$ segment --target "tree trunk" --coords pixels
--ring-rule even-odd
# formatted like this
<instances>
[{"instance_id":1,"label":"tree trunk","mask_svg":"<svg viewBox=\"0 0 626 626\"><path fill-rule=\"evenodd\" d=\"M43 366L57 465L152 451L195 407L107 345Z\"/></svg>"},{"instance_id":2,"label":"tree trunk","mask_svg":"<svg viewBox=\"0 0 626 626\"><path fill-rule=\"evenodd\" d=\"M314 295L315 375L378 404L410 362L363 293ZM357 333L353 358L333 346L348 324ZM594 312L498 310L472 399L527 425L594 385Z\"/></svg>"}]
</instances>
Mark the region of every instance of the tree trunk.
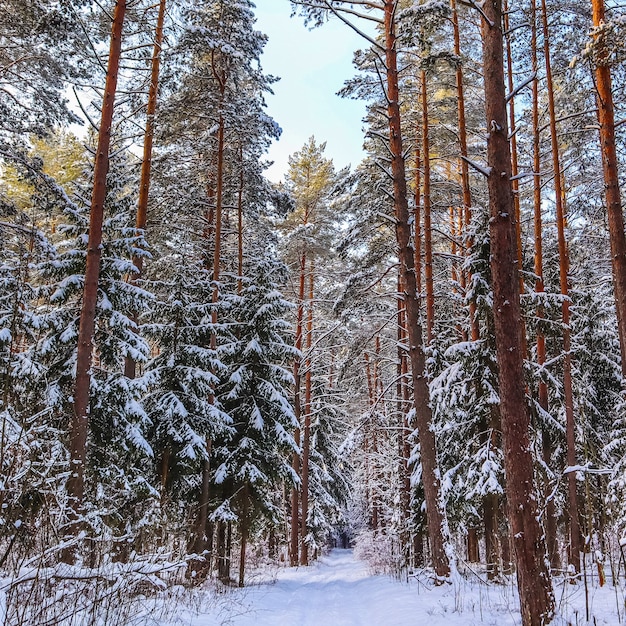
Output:
<instances>
[{"instance_id":1,"label":"tree trunk","mask_svg":"<svg viewBox=\"0 0 626 626\"><path fill-rule=\"evenodd\" d=\"M122 33L126 9L126 0L117 0L113 16L108 64L95 161L84 286L78 336L74 409L70 427L69 447L71 472L67 482L68 505L71 524L69 530L72 535L76 533L84 499L84 477L89 419L90 386L93 346L100 265L104 206L107 188L106 180L109 167L109 152L118 73L121 53ZM63 558L68 562L74 562L73 550L64 551Z\"/></svg>"},{"instance_id":2,"label":"tree trunk","mask_svg":"<svg viewBox=\"0 0 626 626\"><path fill-rule=\"evenodd\" d=\"M489 580L494 580L499 575L500 567L500 554L498 536L499 499L497 494L490 493L483 497L483 521L485 532L485 556L487 568L487 575Z\"/></svg>"},{"instance_id":3,"label":"tree trunk","mask_svg":"<svg viewBox=\"0 0 626 626\"><path fill-rule=\"evenodd\" d=\"M421 297L422 287L422 256L421 252L422 244L421 215L421 169L422 165L421 158L420 139L418 135L416 139L414 185L415 185L414 198L415 205L414 210L414 241L415 245L414 256L414 269L416 277L416 292L418 297Z\"/></svg>"},{"instance_id":4,"label":"tree trunk","mask_svg":"<svg viewBox=\"0 0 626 626\"><path fill-rule=\"evenodd\" d=\"M494 318L499 379L500 403L507 489L508 517L514 539L521 613L524 626L540 626L551 621L554 609L554 601L549 570L547 565L542 531L538 518L537 499L533 481L533 464L529 435L529 412L526 403L524 383L518 270L516 266L516 243L515 210L511 181L512 173L507 118L503 63L502 0L490 0L483 5L486 18L482 24L482 30L486 120L489 134L487 148L490 221L491 260Z\"/></svg>"},{"instance_id":5,"label":"tree trunk","mask_svg":"<svg viewBox=\"0 0 626 626\"><path fill-rule=\"evenodd\" d=\"M406 331L404 309L402 300L398 298L397 303L397 332L396 395L398 434L398 451L400 487L400 515L402 521L400 539L402 554L402 562L405 566L409 565L410 547L411 490L410 479L410 447L409 442L410 430L407 417L409 407L406 401L407 395L407 379L408 370L405 357ZM403 291L400 274L398 276L398 294Z\"/></svg>"},{"instance_id":6,"label":"tree trunk","mask_svg":"<svg viewBox=\"0 0 626 626\"><path fill-rule=\"evenodd\" d=\"M219 287L221 256L222 220L224 153L224 118L220 112L218 127L218 136L216 183L215 234L215 240L213 260L213 276L214 286L212 294L213 309L211 315L212 324L217 325L218 319L216 305L219 298ZM206 437L206 451L207 457L203 465L202 476L202 485L196 523L196 534L194 542L194 551L198 553L205 551L206 539L206 529L208 518L208 506L210 486L210 456L212 445L211 439ZM217 349L217 336L215 331L211 333L210 346L213 351ZM215 403L215 398L213 394L207 399L210 404Z\"/></svg>"},{"instance_id":7,"label":"tree trunk","mask_svg":"<svg viewBox=\"0 0 626 626\"><path fill-rule=\"evenodd\" d=\"M163 35L166 0L160 0L151 65L151 79L149 89L144 138L143 154L139 188L139 194L136 217L136 225L137 235L145 231L147 223L147 212L151 174L153 142L155 126L154 118L156 113L160 64L160 58L163 39ZM130 278L133 283L141 279L143 267L143 255L133 255L133 263L138 271ZM125 362L125 377L134 378L136 374L136 361L127 355Z\"/></svg>"},{"instance_id":8,"label":"tree trunk","mask_svg":"<svg viewBox=\"0 0 626 626\"><path fill-rule=\"evenodd\" d=\"M596 43L598 47L596 51L597 59L595 72L598 110L598 118L600 129L600 143L602 158L612 261L614 291L621 351L622 379L626 379L626 240L618 174L618 164L615 140L615 121L611 73L607 51L601 40L597 38ZM605 7L604 0L592 0L592 15L594 28L605 22Z\"/></svg>"},{"instance_id":9,"label":"tree trunk","mask_svg":"<svg viewBox=\"0 0 626 626\"><path fill-rule=\"evenodd\" d=\"M196 525L194 535L194 539L191 545L191 551L201 556L205 552L207 540L206 533L206 528L208 516L208 511L210 491L210 467L211 441L208 439L206 452L207 456L203 464L202 479L200 495L200 500L198 504L198 513L196 519Z\"/></svg>"},{"instance_id":10,"label":"tree trunk","mask_svg":"<svg viewBox=\"0 0 626 626\"><path fill-rule=\"evenodd\" d=\"M384 0L384 13L386 69L390 150L398 251L404 292L407 325L417 427L419 439L431 554L436 575L440 578L447 577L450 572L448 530L441 490L436 454L435 436L433 431L428 384L425 375L425 358L419 314L419 302L416 290L416 278L414 270L414 253L411 243L411 230L410 226L404 155L402 142L394 14L396 3L392 0Z\"/></svg>"},{"instance_id":11,"label":"tree trunk","mask_svg":"<svg viewBox=\"0 0 626 626\"><path fill-rule=\"evenodd\" d=\"M474 563L479 562L479 550L478 533L476 527L472 527L468 529L467 540L467 557L468 561Z\"/></svg>"},{"instance_id":12,"label":"tree trunk","mask_svg":"<svg viewBox=\"0 0 626 626\"><path fill-rule=\"evenodd\" d=\"M515 112L515 98L511 97L509 101L510 148L511 152L512 176L512 186L515 211L517 257L520 287L520 293L524 293L525 289L523 278L521 271L523 267L523 259L521 229L521 210L519 194L519 181L517 178L519 171L518 163L517 140L517 130ZM508 0L504 0L504 14L503 19L506 41L507 78L509 93L513 94L515 87L513 77L513 66L511 40L511 34L509 26L509 11ZM525 343L525 331L522 338Z\"/></svg>"},{"instance_id":13,"label":"tree trunk","mask_svg":"<svg viewBox=\"0 0 626 626\"><path fill-rule=\"evenodd\" d=\"M220 520L217 524L217 570L218 578L221 582L226 583L230 580L230 570L228 561L227 532L226 523Z\"/></svg>"},{"instance_id":14,"label":"tree trunk","mask_svg":"<svg viewBox=\"0 0 626 626\"><path fill-rule=\"evenodd\" d=\"M434 303L433 257L432 236L431 209L431 185L429 126L427 82L426 71L422 68L420 79L421 84L422 116L422 151L423 173L423 202L424 224L424 260L426 295L426 313L427 345L432 341L434 329Z\"/></svg>"},{"instance_id":15,"label":"tree trunk","mask_svg":"<svg viewBox=\"0 0 626 626\"><path fill-rule=\"evenodd\" d=\"M457 110L459 135L460 161L463 207L463 220L465 229L469 228L471 220L472 197L470 184L468 159L467 134L464 94L463 66L459 63L456 68ZM451 0L454 42L454 51L456 56L461 58L460 35L456 0ZM479 338L479 331L478 320L476 316L476 304L474 299L469 302L470 332L471 340L476 342ZM465 243L466 255L473 242L468 239ZM471 273L466 279L463 272L463 283L471 282Z\"/></svg>"},{"instance_id":16,"label":"tree trunk","mask_svg":"<svg viewBox=\"0 0 626 626\"><path fill-rule=\"evenodd\" d=\"M309 565L307 536L308 532L307 518L308 514L309 490L309 472L310 438L312 395L312 363L311 358L313 323L314 272L314 265L311 260L309 279L308 310L306 336L305 387L304 420L302 456L302 468L301 477L302 481L301 530L301 544L300 565Z\"/></svg>"},{"instance_id":17,"label":"tree trunk","mask_svg":"<svg viewBox=\"0 0 626 626\"><path fill-rule=\"evenodd\" d=\"M241 294L243 287L243 263L244 257L243 248L243 206L244 176L243 149L240 144L239 155L239 163L240 167L239 178L239 184L237 202L237 214L238 218L237 233L238 261L238 294Z\"/></svg>"},{"instance_id":18,"label":"tree trunk","mask_svg":"<svg viewBox=\"0 0 626 626\"><path fill-rule=\"evenodd\" d=\"M290 537L290 566L297 566L299 562L299 503L298 488L294 486L291 493L291 514ZM300 269L298 303L295 343L296 350L302 351L304 311L305 278L306 266L306 253L302 252L300 258ZM300 357L295 357L293 366L294 374L294 414L299 425L302 412L300 387L301 379L300 370L301 364ZM300 474L300 455L294 452L292 459L292 466L295 473ZM300 446L300 429L297 427L294 437L298 446Z\"/></svg>"},{"instance_id":19,"label":"tree trunk","mask_svg":"<svg viewBox=\"0 0 626 626\"><path fill-rule=\"evenodd\" d=\"M534 272L536 276L535 289L536 294L544 294L543 264L541 188L542 184L541 169L541 151L539 117L539 96L536 0L531 0L531 44L532 70L535 77L532 83L532 117L533 139L533 194L534 216ZM551 495L552 489L550 482L546 477L544 488L544 499L546 503L545 523L547 548L552 568L556 568L560 566L557 541L557 517L554 499ZM550 434L546 426L542 426L542 455L547 467L552 467L552 447ZM536 338L536 347L537 363L540 368L544 366L546 359L546 343L543 331L539 327ZM538 402L543 411L548 412L549 407L547 382L540 378L538 386ZM537 318L541 320L545 318L543 307L539 306L536 311Z\"/></svg>"},{"instance_id":20,"label":"tree trunk","mask_svg":"<svg viewBox=\"0 0 626 626\"><path fill-rule=\"evenodd\" d=\"M576 465L576 454L573 397L571 367L570 307L568 277L569 267L569 259L565 231L565 216L563 198L563 187L561 175L553 84L550 57L550 44L546 0L542 0L542 11L546 73L546 82L548 97L555 197L559 256L560 291L564 298L562 306L563 338L563 381L566 417L566 433L567 463L570 468ZM580 573L580 563L581 541L579 522L576 472L569 472L567 476L568 488L568 507L570 518L570 538L569 563L574 567L576 572Z\"/></svg>"},{"instance_id":21,"label":"tree trunk","mask_svg":"<svg viewBox=\"0 0 626 626\"><path fill-rule=\"evenodd\" d=\"M244 585L246 554L249 526L248 516L249 502L249 488L248 483L245 483L242 492L242 509L240 525L241 544L240 551L239 572L238 583L239 587L243 587Z\"/></svg>"}]
</instances>

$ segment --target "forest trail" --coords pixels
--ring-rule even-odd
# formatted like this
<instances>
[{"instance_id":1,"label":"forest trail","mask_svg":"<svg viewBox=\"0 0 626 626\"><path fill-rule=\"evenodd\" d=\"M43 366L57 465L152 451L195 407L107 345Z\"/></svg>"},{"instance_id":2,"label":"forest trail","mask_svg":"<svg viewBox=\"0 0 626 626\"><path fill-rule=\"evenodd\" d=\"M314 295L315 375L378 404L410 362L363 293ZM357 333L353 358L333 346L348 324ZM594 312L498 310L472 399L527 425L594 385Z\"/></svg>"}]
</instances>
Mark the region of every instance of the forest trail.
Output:
<instances>
[{"instance_id":1,"label":"forest trail","mask_svg":"<svg viewBox=\"0 0 626 626\"><path fill-rule=\"evenodd\" d=\"M280 571L275 583L255 585L232 592L216 613L197 616L191 623L195 626L216 626L221 623L236 626L406 626L420 624L430 626L470 626L474 624L508 626L518 623L508 606L480 606L478 596L475 602L467 602L469 598L460 598L463 608L462 614L454 610L459 596L450 585L434 589L426 590L417 583L403 584L387 576L372 575L366 564L357 560L351 550L334 550L310 567L288 568ZM515 607L515 599L510 606Z\"/></svg>"}]
</instances>

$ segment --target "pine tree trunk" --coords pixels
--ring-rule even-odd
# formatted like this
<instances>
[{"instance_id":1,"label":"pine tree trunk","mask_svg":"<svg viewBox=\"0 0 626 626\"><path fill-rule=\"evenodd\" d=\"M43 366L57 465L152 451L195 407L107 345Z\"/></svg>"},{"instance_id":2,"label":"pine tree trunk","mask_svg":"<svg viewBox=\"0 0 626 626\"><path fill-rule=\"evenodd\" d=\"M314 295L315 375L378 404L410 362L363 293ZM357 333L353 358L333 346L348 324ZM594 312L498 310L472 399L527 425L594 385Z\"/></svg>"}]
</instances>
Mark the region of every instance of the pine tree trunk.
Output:
<instances>
[{"instance_id":1,"label":"pine tree trunk","mask_svg":"<svg viewBox=\"0 0 626 626\"><path fill-rule=\"evenodd\" d=\"M298 488L294 486L291 492L291 514L290 537L290 566L297 566L299 562L299 503ZM298 303L295 343L296 350L302 351L304 312L304 303L306 268L306 253L302 252L300 258L300 269ZM302 413L301 406L301 379L300 370L301 364L300 357L296 357L293 364L294 376L294 414L299 425ZM294 453L292 459L292 466L295 473L300 475L300 457L298 453ZM296 444L300 447L300 428L296 429L295 436Z\"/></svg>"},{"instance_id":2,"label":"pine tree trunk","mask_svg":"<svg viewBox=\"0 0 626 626\"><path fill-rule=\"evenodd\" d=\"M433 257L431 211L431 182L430 159L430 148L427 79L426 72L423 68L420 75L422 108L422 150L423 172L423 202L424 224L424 274L426 290L426 314L427 344L433 340L435 307L433 271Z\"/></svg>"},{"instance_id":3,"label":"pine tree trunk","mask_svg":"<svg viewBox=\"0 0 626 626\"><path fill-rule=\"evenodd\" d=\"M246 552L249 528L248 514L249 504L249 489L248 482L244 484L242 492L242 509L240 525L241 544L240 549L239 574L238 581L239 587L243 587L245 574Z\"/></svg>"},{"instance_id":4,"label":"pine tree trunk","mask_svg":"<svg viewBox=\"0 0 626 626\"><path fill-rule=\"evenodd\" d=\"M227 532L226 523L222 521L217 523L217 570L218 578L221 582L228 583L230 576L229 565L228 561Z\"/></svg>"},{"instance_id":5,"label":"pine tree trunk","mask_svg":"<svg viewBox=\"0 0 626 626\"><path fill-rule=\"evenodd\" d=\"M463 207L463 221L465 229L469 228L471 220L472 198L469 174L467 138L467 131L465 109L464 90L463 67L459 63L456 68L457 110L459 135L460 161ZM454 50L456 57L461 57L459 22L456 4L456 0L451 0L454 43ZM479 331L478 320L476 316L476 304L474 299L469 302L469 320L471 341L479 340ZM471 273L463 277L463 283L471 282ZM465 243L466 254L473 242L468 239Z\"/></svg>"},{"instance_id":6,"label":"pine tree trunk","mask_svg":"<svg viewBox=\"0 0 626 626\"><path fill-rule=\"evenodd\" d=\"M307 521L309 497L309 472L310 438L312 395L312 364L310 352L312 347L313 319L314 275L314 265L311 260L310 267L306 338L305 387L304 420L302 455L302 470L301 474L302 484L301 527L301 544L300 565L309 565L307 536L308 532L308 525Z\"/></svg>"},{"instance_id":7,"label":"pine tree trunk","mask_svg":"<svg viewBox=\"0 0 626 626\"><path fill-rule=\"evenodd\" d=\"M74 395L74 413L71 421L69 443L71 473L67 482L68 505L71 524L69 530L72 535L76 533L84 499L84 479L89 421L90 383L100 265L104 206L107 188L107 175L109 167L109 154L116 89L121 52L122 33L126 9L126 0L117 0L113 15L108 64L96 153L93 184L84 286L78 337L75 390ZM74 550L66 550L62 556L65 561L74 562Z\"/></svg>"},{"instance_id":8,"label":"pine tree trunk","mask_svg":"<svg viewBox=\"0 0 626 626\"><path fill-rule=\"evenodd\" d=\"M458 291L457 286L459 282L457 255L457 212L456 207L450 204L448 209L449 211L449 224L451 248L450 252L452 260L451 267L452 292L457 295ZM452 180L449 163L447 165L447 179Z\"/></svg>"},{"instance_id":9,"label":"pine tree trunk","mask_svg":"<svg viewBox=\"0 0 626 626\"><path fill-rule=\"evenodd\" d=\"M165 503L168 485L169 475L169 471L171 455L171 449L168 445L163 451L161 459L160 477L161 493L161 501L162 507Z\"/></svg>"},{"instance_id":10,"label":"pine tree trunk","mask_svg":"<svg viewBox=\"0 0 626 626\"><path fill-rule=\"evenodd\" d=\"M519 171L518 162L517 139L517 130L515 112L515 98L511 97L509 101L510 148L511 152L512 176L512 183L515 212L517 255L518 268L520 285L520 293L524 293L525 287L521 271L523 267L523 258L521 232L521 210L519 194L519 181L517 178ZM504 15L503 20L506 37L507 78L509 93L513 94L515 87L513 77L513 66L511 40L511 35L509 25L509 11L508 0L504 0ZM526 342L524 330L523 337L523 341Z\"/></svg>"},{"instance_id":11,"label":"pine tree trunk","mask_svg":"<svg viewBox=\"0 0 626 626\"><path fill-rule=\"evenodd\" d=\"M372 412L369 424L369 428L371 451L371 469L372 479L371 498L372 508L371 525L374 532L378 531L380 526L379 511L379 493L378 450L378 418L376 417L378 410ZM382 393L379 396L379 389L381 385L379 374L380 346L380 338L378 334L375 339L375 354L372 379L373 385L373 407L378 408L379 404L383 402Z\"/></svg>"},{"instance_id":12,"label":"pine tree trunk","mask_svg":"<svg viewBox=\"0 0 626 626\"><path fill-rule=\"evenodd\" d=\"M501 501L497 493L487 493L483 499L483 519L485 535L485 553L488 578L492 580L498 577L500 570L500 564L501 558L499 536L499 523L501 516ZM490 415L485 444L491 450L501 449L502 445L500 440L501 426L501 415L498 407L492 405Z\"/></svg>"},{"instance_id":13,"label":"pine tree trunk","mask_svg":"<svg viewBox=\"0 0 626 626\"><path fill-rule=\"evenodd\" d=\"M622 378L626 380L626 239L618 174L618 164L615 139L615 119L612 89L612 79L608 56L608 52L599 38L596 51L597 61L595 72L598 109L598 118L600 129L600 143L602 158L612 261L614 291L621 351ZM605 22L605 0L592 0L593 27L597 27Z\"/></svg>"},{"instance_id":14,"label":"pine tree trunk","mask_svg":"<svg viewBox=\"0 0 626 626\"><path fill-rule=\"evenodd\" d=\"M420 141L419 136L416 139L414 185L415 185L414 198L415 205L414 208L414 240L415 244L414 259L414 269L416 277L416 288L417 298L421 297L422 287L422 255L421 251L422 245L421 212L421 170L422 166L421 157Z\"/></svg>"},{"instance_id":15,"label":"pine tree trunk","mask_svg":"<svg viewBox=\"0 0 626 626\"><path fill-rule=\"evenodd\" d=\"M536 0L531 0L531 44L532 68L535 78L532 83L532 118L533 140L533 173L534 237L534 272L536 276L535 290L536 294L544 294L543 267L542 220L541 204L542 200L541 188L542 184L541 169L541 150L539 120L539 91L538 68ZM547 547L551 565L555 569L561 565L558 554L557 533L557 514L550 481L546 479L544 487L544 498L546 503L545 526ZM547 467L552 467L552 447L550 434L545 425L542 429L542 454ZM544 335L540 327L536 337L536 347L537 363L540 368L544 366L546 359L546 343ZM547 413L549 409L548 392L547 383L541 378L538 385L538 401L541 408ZM536 311L537 318L540 320L545 318L543 307L539 306Z\"/></svg>"},{"instance_id":16,"label":"pine tree trunk","mask_svg":"<svg viewBox=\"0 0 626 626\"><path fill-rule=\"evenodd\" d=\"M569 265L569 258L565 233L565 215L563 199L564 191L561 177L555 104L550 55L550 44L546 0L542 0L542 9L546 79L548 98L554 183L559 256L560 291L564 298L562 306L563 338L563 382L566 418L566 433L567 463L570 468L576 465L576 451L571 362L570 304L568 279ZM568 510L570 517L570 539L569 562L578 574L580 570L581 540L579 522L579 511L576 478L576 473L571 471L567 474L568 490Z\"/></svg>"},{"instance_id":17,"label":"pine tree trunk","mask_svg":"<svg viewBox=\"0 0 626 626\"><path fill-rule=\"evenodd\" d=\"M397 304L397 354L396 373L397 381L396 385L398 436L398 450L400 486L400 513L402 521L400 541L402 552L402 561L404 566L409 565L409 559L411 547L409 525L411 517L411 492L409 463L410 459L410 447L409 442L410 430L407 418L408 409L407 396L407 377L408 371L405 358L406 330L404 309L402 300L398 299ZM400 275L398 275L398 293L402 293L403 289Z\"/></svg>"},{"instance_id":18,"label":"pine tree trunk","mask_svg":"<svg viewBox=\"0 0 626 626\"><path fill-rule=\"evenodd\" d=\"M487 575L489 580L494 580L499 575L500 567L500 554L498 536L499 499L497 494L490 493L483 497L483 521L485 532L485 555L487 567Z\"/></svg>"},{"instance_id":19,"label":"pine tree trunk","mask_svg":"<svg viewBox=\"0 0 626 626\"><path fill-rule=\"evenodd\" d=\"M145 231L147 223L147 212L151 177L152 155L155 126L155 118L157 103L161 48L162 48L166 0L160 0L151 65L151 79L149 89L144 138L143 154L139 188L139 194L136 217L136 226L137 234ZM133 255L133 263L138 270L131 278L132 283L136 282L142 278L143 260L142 255ZM134 378L136 374L136 361L127 355L125 362L125 377Z\"/></svg>"},{"instance_id":20,"label":"pine tree trunk","mask_svg":"<svg viewBox=\"0 0 626 626\"><path fill-rule=\"evenodd\" d=\"M508 517L514 539L522 620L523 626L540 626L550 621L555 610L549 570L546 563L543 532L539 523L529 434L530 418L525 396L523 368L519 282L516 260L516 243L515 210L511 181L512 171L508 131L503 63L502 0L490 0L483 5L488 21L483 20L482 29L486 119L489 134L487 152L489 173L488 182L490 213L491 267L493 286L493 302L497 358L499 369L500 404L507 488Z\"/></svg>"},{"instance_id":21,"label":"pine tree trunk","mask_svg":"<svg viewBox=\"0 0 626 626\"><path fill-rule=\"evenodd\" d=\"M211 441L207 439L207 448L206 452L207 456L203 463L202 480L200 494L200 499L198 505L198 513L196 519L196 524L193 541L190 547L192 552L199 555L203 555L206 550L206 544L207 540L206 533L206 528L208 516L208 511L210 491L210 467ZM201 571L207 571L200 561L194 568L196 572Z\"/></svg>"},{"instance_id":22,"label":"pine tree trunk","mask_svg":"<svg viewBox=\"0 0 626 626\"><path fill-rule=\"evenodd\" d=\"M467 542L467 558L469 562L475 563L479 562L479 545L477 528L473 527L468 529Z\"/></svg>"},{"instance_id":23,"label":"pine tree trunk","mask_svg":"<svg viewBox=\"0 0 626 626\"><path fill-rule=\"evenodd\" d=\"M213 277L214 285L212 295L213 309L211 315L212 325L217 326L218 318L216 305L219 299L219 286L221 259L222 222L223 202L223 188L225 128L224 116L220 113L218 122L217 139L216 187L215 224L215 241L213 259ZM211 438L206 437L206 458L203 464L201 490L196 521L195 536L192 544L196 553L204 552L206 548L206 529L208 521L208 509L210 490L210 457L212 446ZM217 338L216 331L212 331L210 341L210 350L217 350ZM207 401L212 404L216 401L212 393ZM223 102L224 91L222 91L220 105L220 109Z\"/></svg>"},{"instance_id":24,"label":"pine tree trunk","mask_svg":"<svg viewBox=\"0 0 626 626\"><path fill-rule=\"evenodd\" d=\"M394 202L398 250L404 293L408 334L417 428L420 444L422 471L432 560L436 575L441 578L450 575L449 555L446 549L448 545L448 529L443 502L436 455L435 437L433 432L428 384L425 375L425 358L419 314L419 305L414 268L414 253L411 243L411 230L410 226L404 155L402 143L394 14L396 3L392 0L384 0L385 44L389 131Z\"/></svg>"},{"instance_id":25,"label":"pine tree trunk","mask_svg":"<svg viewBox=\"0 0 626 626\"><path fill-rule=\"evenodd\" d=\"M238 259L238 294L242 294L243 284L243 265L244 255L243 251L244 247L243 242L243 203L244 181L243 147L240 144L239 155L239 164L240 168L239 175L239 186L237 200L237 237Z\"/></svg>"}]
</instances>

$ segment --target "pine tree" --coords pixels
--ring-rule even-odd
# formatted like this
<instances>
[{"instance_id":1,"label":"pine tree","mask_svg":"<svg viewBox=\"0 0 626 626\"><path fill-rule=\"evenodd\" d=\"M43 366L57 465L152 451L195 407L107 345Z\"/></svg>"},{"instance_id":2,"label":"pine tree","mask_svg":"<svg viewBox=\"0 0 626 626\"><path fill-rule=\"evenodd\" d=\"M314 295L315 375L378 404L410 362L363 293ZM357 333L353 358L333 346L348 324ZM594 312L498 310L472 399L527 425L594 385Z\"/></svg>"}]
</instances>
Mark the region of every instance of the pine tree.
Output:
<instances>
[{"instance_id":1,"label":"pine tree","mask_svg":"<svg viewBox=\"0 0 626 626\"><path fill-rule=\"evenodd\" d=\"M223 511L236 512L242 542L239 584L243 587L246 544L253 524L260 515L266 517L273 526L281 522L281 514L273 502L273 493L283 482L288 485L300 482L291 467L291 455L300 452L292 433L298 427L290 400L290 389L293 379L287 368L291 360L299 355L289 343L290 325L284 318L291 306L277 289L277 283L284 275L285 267L275 261L259 260L248 267L240 296L236 299L233 312L235 341L223 345L228 372L219 391L219 398L233 420L233 432L215 443L216 464L215 484L222 487L222 501L211 516L213 521L229 521L220 517Z\"/></svg>"}]
</instances>

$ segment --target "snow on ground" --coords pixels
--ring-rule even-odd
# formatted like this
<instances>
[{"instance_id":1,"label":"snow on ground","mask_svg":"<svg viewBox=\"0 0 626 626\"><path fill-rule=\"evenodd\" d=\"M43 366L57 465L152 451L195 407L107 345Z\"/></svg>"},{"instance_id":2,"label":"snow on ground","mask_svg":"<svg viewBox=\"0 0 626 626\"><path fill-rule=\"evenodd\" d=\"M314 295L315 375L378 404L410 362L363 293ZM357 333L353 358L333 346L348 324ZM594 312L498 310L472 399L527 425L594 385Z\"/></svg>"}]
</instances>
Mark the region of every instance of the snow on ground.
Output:
<instances>
[{"instance_id":1,"label":"snow on ground","mask_svg":"<svg viewBox=\"0 0 626 626\"><path fill-rule=\"evenodd\" d=\"M185 623L191 626L215 626L225 624L236 626L402 626L406 625L441 626L518 626L520 622L517 594L513 585L486 585L473 576L467 579L462 578L457 584L432 587L426 580L412 579L408 584L397 581L387 576L372 575L366 564L356 560L351 550L335 550L311 566L280 570L275 583L263 583L228 591L209 613L181 616L170 625ZM569 585L557 589L557 600L561 611L569 619L559 618L553 623L557 625L596 624L600 626L613 626L618 624L615 589L608 587L592 590L591 603L593 614L590 622L585 621L584 585Z\"/></svg>"},{"instance_id":2,"label":"snow on ground","mask_svg":"<svg viewBox=\"0 0 626 626\"><path fill-rule=\"evenodd\" d=\"M128 572L120 570L114 584L100 588L104 575L81 577L79 568L66 578L61 571L37 570L37 579L27 585L28 571L18 578L0 580L0 625L5 626L40 626L54 624L58 626L372 626L519 626L521 622L514 578L503 584L489 584L469 569L453 583L434 587L426 572L410 578L408 583L372 573L367 564L356 559L352 550L335 550L309 567L265 569L249 577L248 586L242 589L221 586L213 582L191 588L180 584L168 586L144 566L127 565ZM553 626L616 626L625 622L625 591L622 584L599 586L597 571L587 567L586 584L555 583L555 595L559 616ZM158 592L145 595L128 592L138 580L150 583L147 589ZM17 582L17 593L8 591Z\"/></svg>"}]
</instances>

